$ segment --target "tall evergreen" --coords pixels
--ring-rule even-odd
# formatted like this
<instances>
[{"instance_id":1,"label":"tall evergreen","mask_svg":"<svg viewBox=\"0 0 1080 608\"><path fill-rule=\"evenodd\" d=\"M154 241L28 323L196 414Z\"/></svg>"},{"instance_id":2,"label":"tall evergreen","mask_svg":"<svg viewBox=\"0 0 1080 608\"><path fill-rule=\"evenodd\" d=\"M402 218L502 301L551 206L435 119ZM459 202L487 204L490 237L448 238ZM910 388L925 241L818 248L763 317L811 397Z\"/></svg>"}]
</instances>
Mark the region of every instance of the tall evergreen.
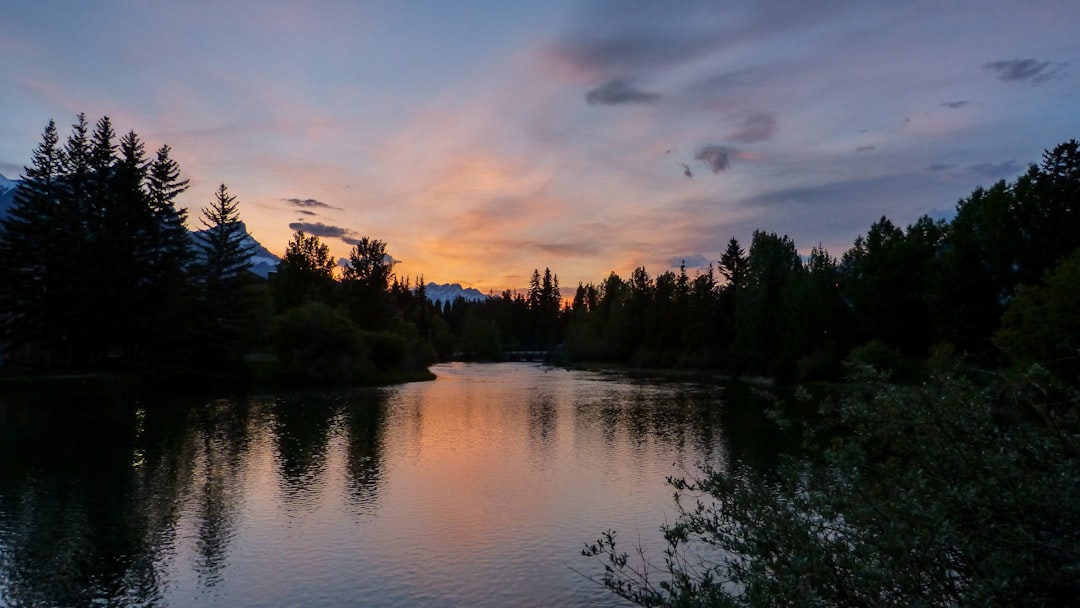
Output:
<instances>
[{"instance_id":1,"label":"tall evergreen","mask_svg":"<svg viewBox=\"0 0 1080 608\"><path fill-rule=\"evenodd\" d=\"M154 230L150 236L149 264L154 283L173 283L189 264L192 258L191 245L187 223L187 210L176 206L177 198L188 189L189 180L180 178L179 164L170 156L171 148L164 144L158 151L147 172L146 181L149 207L155 219Z\"/></svg>"},{"instance_id":2,"label":"tall evergreen","mask_svg":"<svg viewBox=\"0 0 1080 608\"><path fill-rule=\"evenodd\" d=\"M254 249L250 244L245 243L246 228L239 218L238 202L236 196L230 195L225 184L221 184L215 194L210 206L203 208L201 220L204 230L197 233L199 255L198 278L204 287L209 298L214 299L224 295L236 287L245 272Z\"/></svg>"},{"instance_id":3,"label":"tall evergreen","mask_svg":"<svg viewBox=\"0 0 1080 608\"><path fill-rule=\"evenodd\" d=\"M62 257L62 230L57 221L60 207L65 197L63 177L64 154L60 146L55 122L50 120L42 135L42 141L34 150L30 167L24 167L24 173L7 216L0 220L0 301L0 324L3 340L15 347L38 342L48 351L60 348L68 328L56 316L68 302L58 302L56 295L64 279L66 265Z\"/></svg>"},{"instance_id":4,"label":"tall evergreen","mask_svg":"<svg viewBox=\"0 0 1080 608\"><path fill-rule=\"evenodd\" d=\"M206 333L200 339L205 350L202 363L215 372L229 374L240 365L246 349L244 328L249 309L243 293L243 285L253 247L245 242L246 228L240 220L237 198L229 194L225 184L221 184L209 206L202 209L203 230L197 233L198 260L195 272L200 294L201 326Z\"/></svg>"},{"instance_id":5,"label":"tall evergreen","mask_svg":"<svg viewBox=\"0 0 1080 608\"><path fill-rule=\"evenodd\" d=\"M148 168L145 182L149 211L153 219L147 241L147 255L145 267L148 295L153 304L149 319L150 326L147 333L152 366L176 372L192 354L189 332L196 323L194 300L195 294L191 288L190 273L193 260L193 246L187 224L187 209L177 208L177 198L188 189L189 180L180 178L180 166L170 155L170 147L164 144L157 151Z\"/></svg>"}]
</instances>

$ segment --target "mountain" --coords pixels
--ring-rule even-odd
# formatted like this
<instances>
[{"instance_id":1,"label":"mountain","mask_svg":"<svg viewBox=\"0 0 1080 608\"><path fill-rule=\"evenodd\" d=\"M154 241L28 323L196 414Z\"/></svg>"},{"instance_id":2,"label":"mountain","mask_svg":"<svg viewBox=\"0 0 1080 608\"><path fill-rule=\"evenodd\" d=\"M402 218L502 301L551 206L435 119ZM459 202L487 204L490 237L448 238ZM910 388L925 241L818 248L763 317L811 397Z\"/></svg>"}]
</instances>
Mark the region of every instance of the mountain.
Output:
<instances>
[{"instance_id":1,"label":"mountain","mask_svg":"<svg viewBox=\"0 0 1080 608\"><path fill-rule=\"evenodd\" d=\"M243 240L244 246L252 248L252 255L250 259L250 270L255 274L265 279L270 273L275 271L280 260L279 258L268 250L251 235L248 231L245 224L241 222L245 236ZM202 242L195 237L206 230L200 230L191 232L192 241L196 247Z\"/></svg>"},{"instance_id":2,"label":"mountain","mask_svg":"<svg viewBox=\"0 0 1080 608\"><path fill-rule=\"evenodd\" d=\"M459 297L463 297L468 301L478 301L487 299L489 297L478 290L474 288L463 288L459 283L447 284L437 284L433 282L429 282L425 287L428 300L435 302L452 302Z\"/></svg>"},{"instance_id":3,"label":"mountain","mask_svg":"<svg viewBox=\"0 0 1080 608\"><path fill-rule=\"evenodd\" d=\"M18 182L11 180L0 174L0 218L4 217L14 201L15 192Z\"/></svg>"}]
</instances>

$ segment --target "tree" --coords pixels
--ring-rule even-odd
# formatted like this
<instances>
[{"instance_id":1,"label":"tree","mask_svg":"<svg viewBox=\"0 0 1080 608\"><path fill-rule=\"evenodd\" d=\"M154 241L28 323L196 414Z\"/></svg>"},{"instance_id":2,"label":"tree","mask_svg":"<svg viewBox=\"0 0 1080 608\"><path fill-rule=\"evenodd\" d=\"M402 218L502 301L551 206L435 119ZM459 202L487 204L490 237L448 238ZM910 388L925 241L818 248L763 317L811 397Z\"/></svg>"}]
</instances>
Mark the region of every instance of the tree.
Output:
<instances>
[{"instance_id":1,"label":"tree","mask_svg":"<svg viewBox=\"0 0 1080 608\"><path fill-rule=\"evenodd\" d=\"M64 160L55 123L51 119L43 132L42 140L34 150L30 166L26 168L8 215L0 220L0 291L0 326L5 340L16 346L38 342L50 349L60 347L70 328L62 311L72 303L60 301L66 266L62 249L64 226L60 221L64 196L63 166Z\"/></svg>"},{"instance_id":2,"label":"tree","mask_svg":"<svg viewBox=\"0 0 1080 608\"><path fill-rule=\"evenodd\" d=\"M798 345L790 338L802 329L796 326L797 287L804 272L803 265L793 241L787 236L780 236L772 232L754 231L746 266L746 280L735 296L735 325L734 362L756 371L780 375L788 374L798 354Z\"/></svg>"},{"instance_id":3,"label":"tree","mask_svg":"<svg viewBox=\"0 0 1080 608\"><path fill-rule=\"evenodd\" d=\"M1077 249L1061 263L1046 273L1043 281L1037 285L1022 286L1005 311L1001 329L994 335L995 342L1013 360L1024 366L1039 364L1055 372L1065 381L1080 385L1080 297L1080 249Z\"/></svg>"},{"instance_id":4,"label":"tree","mask_svg":"<svg viewBox=\"0 0 1080 608\"><path fill-rule=\"evenodd\" d=\"M271 287L279 313L307 302L329 302L334 286L333 272L336 264L330 253L329 246L322 243L317 235L308 235L301 231L297 231L287 246L283 257L277 268Z\"/></svg>"},{"instance_id":5,"label":"tree","mask_svg":"<svg viewBox=\"0 0 1080 608\"><path fill-rule=\"evenodd\" d=\"M246 240L246 228L240 219L236 197L229 194L225 184L221 184L209 206L202 209L202 222L204 229L196 234L199 249L196 276L200 288L201 324L207 333L202 339L206 352L204 362L210 370L229 371L238 367L246 352L245 323L251 304L244 298L243 283L253 248Z\"/></svg>"},{"instance_id":6,"label":"tree","mask_svg":"<svg viewBox=\"0 0 1080 608\"><path fill-rule=\"evenodd\" d=\"M203 208L201 222L205 229L196 234L199 251L199 279L210 297L215 299L236 287L247 268L254 248L251 244L246 242L246 228L239 216L237 197L229 194L225 184L221 184L215 194L210 206Z\"/></svg>"},{"instance_id":7,"label":"tree","mask_svg":"<svg viewBox=\"0 0 1080 608\"><path fill-rule=\"evenodd\" d=\"M719 262L719 271L726 280L726 288L734 292L745 286L748 261L743 249L736 238L732 236Z\"/></svg>"},{"instance_id":8,"label":"tree","mask_svg":"<svg viewBox=\"0 0 1080 608\"><path fill-rule=\"evenodd\" d=\"M362 329L377 329L384 328L392 315L392 301L388 292L393 275L393 261L386 252L386 243L380 240L365 237L359 239L350 252L348 261L343 272L343 294L352 319Z\"/></svg>"},{"instance_id":9,"label":"tree","mask_svg":"<svg viewBox=\"0 0 1080 608\"><path fill-rule=\"evenodd\" d=\"M159 148L146 176L148 203L156 221L150 244L149 261L154 282L159 283L171 282L181 275L192 259L191 242L187 225L187 210L176 206L177 198L189 188L189 180L180 178L180 169L178 164L171 156L170 146L164 145Z\"/></svg>"}]
</instances>

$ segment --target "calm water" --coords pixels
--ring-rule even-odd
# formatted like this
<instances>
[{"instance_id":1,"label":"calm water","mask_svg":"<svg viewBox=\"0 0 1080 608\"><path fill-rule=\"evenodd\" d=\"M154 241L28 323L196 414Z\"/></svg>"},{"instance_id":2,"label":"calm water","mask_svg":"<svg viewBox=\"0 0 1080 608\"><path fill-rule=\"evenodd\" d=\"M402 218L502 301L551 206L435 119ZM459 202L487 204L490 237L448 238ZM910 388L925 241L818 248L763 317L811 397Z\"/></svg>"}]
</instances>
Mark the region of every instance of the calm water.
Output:
<instances>
[{"instance_id":1,"label":"calm water","mask_svg":"<svg viewBox=\"0 0 1080 608\"><path fill-rule=\"evenodd\" d=\"M215 401L141 402L133 398L0 396L0 606L586 606L623 605L584 575L598 574L601 564L578 555L584 543L611 527L625 540L660 548L659 524L676 516L665 476L691 473L699 461L726 462L732 455L757 459L773 452L760 418L734 414L746 409L719 387L646 383L524 364L436 366L437 381L353 392L288 394Z\"/></svg>"}]
</instances>

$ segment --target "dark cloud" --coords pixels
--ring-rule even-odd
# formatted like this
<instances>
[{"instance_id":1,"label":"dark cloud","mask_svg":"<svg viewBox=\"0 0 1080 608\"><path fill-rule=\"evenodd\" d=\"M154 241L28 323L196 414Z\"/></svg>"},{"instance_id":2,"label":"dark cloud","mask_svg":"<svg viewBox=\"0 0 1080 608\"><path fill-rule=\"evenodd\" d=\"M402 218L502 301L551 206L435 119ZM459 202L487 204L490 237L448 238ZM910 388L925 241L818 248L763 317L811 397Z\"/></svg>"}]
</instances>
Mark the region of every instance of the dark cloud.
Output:
<instances>
[{"instance_id":1,"label":"dark cloud","mask_svg":"<svg viewBox=\"0 0 1080 608\"><path fill-rule=\"evenodd\" d=\"M317 216L318 214L312 211L304 209L298 210L298 214L299 213L303 215L313 216Z\"/></svg>"},{"instance_id":2,"label":"dark cloud","mask_svg":"<svg viewBox=\"0 0 1080 608\"><path fill-rule=\"evenodd\" d=\"M712 145L700 147L695 155L695 159L703 162L714 173L718 173L729 168L730 164L730 160L729 156L732 151L724 147Z\"/></svg>"},{"instance_id":3,"label":"dark cloud","mask_svg":"<svg viewBox=\"0 0 1080 608\"><path fill-rule=\"evenodd\" d=\"M357 233L350 229L331 225L327 225L320 222L313 223L305 222L295 222L289 224L289 228L294 231L303 231L308 234L326 238L337 238L349 245L354 245L358 243Z\"/></svg>"},{"instance_id":4,"label":"dark cloud","mask_svg":"<svg viewBox=\"0 0 1080 608\"><path fill-rule=\"evenodd\" d=\"M326 203L311 198L307 199L287 198L288 199L281 199L293 206L303 208L316 208L335 209L340 210L340 208L332 206Z\"/></svg>"},{"instance_id":5,"label":"dark cloud","mask_svg":"<svg viewBox=\"0 0 1080 608\"><path fill-rule=\"evenodd\" d=\"M856 152L860 153L872 151L876 150L876 147L872 145L861 145L856 147Z\"/></svg>"},{"instance_id":6,"label":"dark cloud","mask_svg":"<svg viewBox=\"0 0 1080 608\"><path fill-rule=\"evenodd\" d=\"M945 107L951 109L959 109L964 107L970 104L970 101L966 100L959 100L953 101L944 102L940 104L941 107Z\"/></svg>"},{"instance_id":7,"label":"dark cloud","mask_svg":"<svg viewBox=\"0 0 1080 608\"><path fill-rule=\"evenodd\" d=\"M589 105L652 104L662 96L656 93L647 92L636 88L619 79L614 79L586 93L585 99Z\"/></svg>"},{"instance_id":8,"label":"dark cloud","mask_svg":"<svg viewBox=\"0 0 1080 608\"><path fill-rule=\"evenodd\" d=\"M689 269L706 269L710 263L710 260L699 254L695 254L693 255L678 257L673 257L668 259L668 264L670 267L677 268L684 264Z\"/></svg>"},{"instance_id":9,"label":"dark cloud","mask_svg":"<svg viewBox=\"0 0 1080 608\"><path fill-rule=\"evenodd\" d=\"M1026 82L1034 84L1057 78L1063 76L1064 69L1069 64L1045 61L1028 58L1024 59L1002 60L986 63L983 67L996 73L999 80L1011 82Z\"/></svg>"},{"instance_id":10,"label":"dark cloud","mask_svg":"<svg viewBox=\"0 0 1080 608\"><path fill-rule=\"evenodd\" d=\"M774 133L776 129L776 121L774 113L769 112L752 112L744 118L738 130L728 135L725 139L739 143L753 143L768 140Z\"/></svg>"},{"instance_id":11,"label":"dark cloud","mask_svg":"<svg viewBox=\"0 0 1080 608\"><path fill-rule=\"evenodd\" d=\"M693 174L690 168L687 164L682 162L677 162L678 165L683 168L683 174L689 179L693 179Z\"/></svg>"},{"instance_id":12,"label":"dark cloud","mask_svg":"<svg viewBox=\"0 0 1080 608\"><path fill-rule=\"evenodd\" d=\"M955 165L948 163L934 163L927 167L927 170L936 173L951 170Z\"/></svg>"}]
</instances>

